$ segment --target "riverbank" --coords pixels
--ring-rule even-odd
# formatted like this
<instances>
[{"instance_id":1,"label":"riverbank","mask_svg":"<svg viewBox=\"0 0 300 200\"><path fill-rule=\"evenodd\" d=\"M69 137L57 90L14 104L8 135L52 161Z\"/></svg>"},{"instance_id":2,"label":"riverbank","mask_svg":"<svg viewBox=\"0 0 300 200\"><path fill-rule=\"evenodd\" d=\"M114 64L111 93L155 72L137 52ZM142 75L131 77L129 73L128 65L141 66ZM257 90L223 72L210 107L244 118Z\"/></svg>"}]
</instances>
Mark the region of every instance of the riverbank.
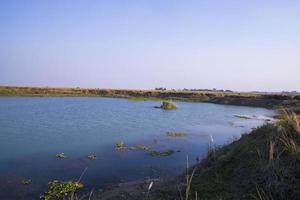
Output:
<instances>
[{"instance_id":1,"label":"riverbank","mask_svg":"<svg viewBox=\"0 0 300 200\"><path fill-rule=\"evenodd\" d=\"M300 193L300 118L295 115L289 115L285 114L282 120L275 124L268 124L255 130L249 134L244 135L238 140L228 145L209 153L208 157L201 162L201 164L197 165L191 186L191 194L197 192L200 198L199 199L289 199L299 199Z\"/></svg>"},{"instance_id":2,"label":"riverbank","mask_svg":"<svg viewBox=\"0 0 300 200\"><path fill-rule=\"evenodd\" d=\"M140 182L123 183L96 195L94 199L102 199L106 200L119 199L129 200L130 199L170 200L221 199L257 199L261 200L290 199L298 199L300 195L300 117L293 114L288 115L286 113L280 122L267 124L254 130L249 134L245 134L239 139L231 143L220 148L212 146L209 149L208 156L198 164L189 169L188 176L191 181L188 185L185 174L176 180L147 180ZM152 181L153 185L148 192L148 188ZM186 192L190 186L190 189L187 197Z\"/></svg>"},{"instance_id":3,"label":"riverbank","mask_svg":"<svg viewBox=\"0 0 300 200\"><path fill-rule=\"evenodd\" d=\"M22 87L0 86L0 96L19 96L42 97L92 97L126 98L134 100L145 100L149 99L151 100L155 99L160 100L188 101L199 102L207 102L219 104L249 106L258 107L273 108L284 107L292 109L297 112L300 112L300 96L287 95L266 93L228 92L197 91L157 90L137 90L115 89L84 88L63 88L41 87Z\"/></svg>"}]
</instances>

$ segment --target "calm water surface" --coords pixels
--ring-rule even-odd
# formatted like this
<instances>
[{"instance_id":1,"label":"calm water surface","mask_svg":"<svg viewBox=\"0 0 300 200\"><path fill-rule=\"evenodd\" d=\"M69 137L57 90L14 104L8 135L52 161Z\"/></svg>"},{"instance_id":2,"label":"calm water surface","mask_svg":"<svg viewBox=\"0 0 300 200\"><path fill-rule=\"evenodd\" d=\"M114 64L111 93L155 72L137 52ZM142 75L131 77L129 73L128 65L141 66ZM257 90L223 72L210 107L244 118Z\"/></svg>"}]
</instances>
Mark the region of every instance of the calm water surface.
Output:
<instances>
[{"instance_id":1,"label":"calm water surface","mask_svg":"<svg viewBox=\"0 0 300 200\"><path fill-rule=\"evenodd\" d=\"M186 155L189 155L191 165L204 156L212 136L215 144L220 145L224 144L244 133L249 132L252 128L262 125L264 121L255 119L247 120L234 117L235 114L241 114L273 117L275 112L267 109L236 106L218 105L206 103L197 103L177 102L178 109L167 111L153 108L161 103L157 101L131 101L124 99L98 98L30 98L0 97L0 199L12 200L17 199L39 199L39 194L47 189L47 182L54 179L59 180L76 180L87 166L88 168L83 178L86 192L94 187L100 188L112 183L141 179L145 177L167 177L177 175L184 171ZM143 151L116 151L114 148L115 142L123 140L127 146L142 144L152 146L154 150L173 150L177 152L168 157L151 157ZM188 136L179 138L169 138L165 135L167 131L182 131L188 133ZM68 158L59 160L54 155L63 151ZM24 187L20 182L24 179L32 179L32 184ZM93 161L87 159L86 156L93 153L97 155L97 160Z\"/></svg>"}]
</instances>

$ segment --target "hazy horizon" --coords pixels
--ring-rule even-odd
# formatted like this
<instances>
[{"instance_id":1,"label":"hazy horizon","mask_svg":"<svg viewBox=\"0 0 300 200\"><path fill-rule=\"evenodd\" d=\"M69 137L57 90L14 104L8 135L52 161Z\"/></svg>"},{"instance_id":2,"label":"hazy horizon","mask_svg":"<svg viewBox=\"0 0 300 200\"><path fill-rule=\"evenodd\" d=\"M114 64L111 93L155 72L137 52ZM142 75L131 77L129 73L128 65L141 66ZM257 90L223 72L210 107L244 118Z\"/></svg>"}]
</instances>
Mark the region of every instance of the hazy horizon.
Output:
<instances>
[{"instance_id":1,"label":"hazy horizon","mask_svg":"<svg viewBox=\"0 0 300 200\"><path fill-rule=\"evenodd\" d=\"M180 89L186 88L209 89L213 88L240 91L264 91L277 92L284 91L300 91L300 81L299 77L300 67L300 2L290 0L286 1L208 1L153 0L153 1L140 0L78 1L52 1L48 0L40 1L2 0L0 6L0 85L13 86L39 86L62 87L101 88L147 89L162 87Z\"/></svg>"}]
</instances>

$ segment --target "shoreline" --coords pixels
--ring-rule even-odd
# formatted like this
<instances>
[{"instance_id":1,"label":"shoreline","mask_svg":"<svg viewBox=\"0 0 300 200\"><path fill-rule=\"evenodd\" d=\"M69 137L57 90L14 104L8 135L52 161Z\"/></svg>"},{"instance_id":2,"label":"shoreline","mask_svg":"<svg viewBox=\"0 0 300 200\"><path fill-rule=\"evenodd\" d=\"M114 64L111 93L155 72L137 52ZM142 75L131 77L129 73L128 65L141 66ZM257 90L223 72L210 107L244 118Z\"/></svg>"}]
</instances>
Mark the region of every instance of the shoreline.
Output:
<instances>
[{"instance_id":1,"label":"shoreline","mask_svg":"<svg viewBox=\"0 0 300 200\"><path fill-rule=\"evenodd\" d=\"M154 200L181 200L186 199L185 193L187 188L186 179L187 175L191 178L189 196L187 200L194 199L195 194L200 199L283 199L296 199L300 194L300 170L295 169L294 163L299 168L300 153L299 148L296 152L282 140L293 140L298 146L300 142L299 130L295 129L293 123L282 117L280 122L272 123L267 123L255 129L248 133L242 134L240 138L226 144L208 149L207 155L198 163L188 168L187 171L178 176L167 179L158 179L154 180L150 179L132 181L116 184L110 188L105 188L99 192L95 191L95 195L93 199L112 200L116 199L131 200L145 199ZM273 175L279 170L289 171L287 174L278 174L278 179ZM154 185L148 195L147 188L152 181ZM273 151L270 144L275 144ZM300 116L296 121L299 125ZM288 131L286 137L284 131ZM279 127L283 128L281 131Z\"/></svg>"},{"instance_id":2,"label":"shoreline","mask_svg":"<svg viewBox=\"0 0 300 200\"><path fill-rule=\"evenodd\" d=\"M243 199L250 199L251 195L260 196L256 192L255 184L258 184L263 193L267 190L261 183L266 180L260 178L266 170L273 170L273 168L269 168L268 148L274 140L277 147L280 143L280 151L284 152L281 142L281 135L274 135L278 128L277 124L270 123L245 134L239 139L229 144L225 144L220 147L216 147L214 151L208 151L208 155L200 163L189 168L189 174L196 167L198 168L191 185L191 193L199 192L200 199L213 199L217 198L216 194L225 199L239 199L246 191L235 183L238 182L244 187L250 184L246 189L252 192L243 197ZM139 180L117 184L99 191L95 190L93 199L111 200L116 199L132 200L137 199L144 199L147 195L147 190L149 183L154 182L153 187L147 200L156 200L181 199L178 191L184 191L185 187L184 178L184 172L182 174L169 180L157 179ZM299 111L299 100L293 96L263 95L248 94L232 93L227 95L214 93L210 99L205 100L198 98L198 94L201 98L206 93L198 92L187 92L188 95L184 96L180 101L188 101L229 105L262 107L279 111L280 106L292 111ZM147 91L143 91L121 90L126 96L117 96L119 90L108 90L111 92L106 96L101 95L101 90L97 90L99 95L89 96L90 93L74 97L97 97L124 98L135 101L144 100L153 100L153 96L149 96ZM18 91L21 88L9 87L10 95L3 95L3 87L0 86L0 96L35 97L73 97L66 94L59 93L65 90L60 88L58 93L41 93L46 88L38 88L37 93L33 93L32 88L25 88L31 91ZM160 100L177 98L185 92L163 91L150 91L151 95L164 97L156 100ZM247 161L255 162L262 166L263 172L258 169ZM262 181L254 184L251 175ZM300 142L299 136L290 136L295 138L295 142ZM227 185L235 184L236 190L226 186ZM252 181L251 183L244 183L243 179ZM255 171L255 173L251 171L243 170L248 168ZM248 118L249 116L240 115L241 118ZM292 159L290 154L287 159ZM288 167L284 159L285 165L284 167ZM291 171L296 174L299 172ZM62 96L53 96L60 94ZM45 91L50 92L52 89ZM238 172L235 172L236 168Z\"/></svg>"},{"instance_id":3,"label":"shoreline","mask_svg":"<svg viewBox=\"0 0 300 200\"><path fill-rule=\"evenodd\" d=\"M277 94L268 93L240 92L231 92L195 91L157 90L138 90L116 89L102 89L94 88L96 89L80 88L66 88L44 87L24 87L4 86L0 86L0 96L29 97L100 97L119 98L123 98L135 101L152 100L168 100L177 101L200 102L213 103L218 104L257 107L261 107L275 109L282 107L298 112L300 112L300 95L296 96Z\"/></svg>"}]
</instances>

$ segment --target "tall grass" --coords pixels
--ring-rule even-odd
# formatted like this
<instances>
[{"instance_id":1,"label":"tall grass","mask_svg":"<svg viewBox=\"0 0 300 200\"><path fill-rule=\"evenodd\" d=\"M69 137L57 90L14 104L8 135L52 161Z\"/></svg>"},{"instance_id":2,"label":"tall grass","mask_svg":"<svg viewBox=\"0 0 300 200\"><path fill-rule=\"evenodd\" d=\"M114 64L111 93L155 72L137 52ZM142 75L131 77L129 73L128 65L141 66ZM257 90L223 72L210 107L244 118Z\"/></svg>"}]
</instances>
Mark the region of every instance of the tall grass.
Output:
<instances>
[{"instance_id":1,"label":"tall grass","mask_svg":"<svg viewBox=\"0 0 300 200\"><path fill-rule=\"evenodd\" d=\"M189 164L189 160L187 155L186 162L186 172L185 181L186 179L185 188L185 199L180 198L182 199L180 200L192 200L192 198L190 196L191 190L191 186L194 175L197 169L197 167L194 167L191 174L189 174L189 169L190 171ZM197 192L195 192L195 200L197 200L198 196Z\"/></svg>"},{"instance_id":2,"label":"tall grass","mask_svg":"<svg viewBox=\"0 0 300 200\"><path fill-rule=\"evenodd\" d=\"M281 112L281 120L282 118L280 125L278 126L279 138L280 141L284 146L287 151L293 155L299 157L300 153L300 148L298 144L297 140L299 140L300 132L300 123L299 116L298 116L294 113L290 113L287 111L283 109Z\"/></svg>"},{"instance_id":3,"label":"tall grass","mask_svg":"<svg viewBox=\"0 0 300 200\"><path fill-rule=\"evenodd\" d=\"M287 110L283 109L281 111L281 117L283 121L284 124L290 126L296 134L300 134L300 120L299 116L298 116L294 113L289 113Z\"/></svg>"}]
</instances>

